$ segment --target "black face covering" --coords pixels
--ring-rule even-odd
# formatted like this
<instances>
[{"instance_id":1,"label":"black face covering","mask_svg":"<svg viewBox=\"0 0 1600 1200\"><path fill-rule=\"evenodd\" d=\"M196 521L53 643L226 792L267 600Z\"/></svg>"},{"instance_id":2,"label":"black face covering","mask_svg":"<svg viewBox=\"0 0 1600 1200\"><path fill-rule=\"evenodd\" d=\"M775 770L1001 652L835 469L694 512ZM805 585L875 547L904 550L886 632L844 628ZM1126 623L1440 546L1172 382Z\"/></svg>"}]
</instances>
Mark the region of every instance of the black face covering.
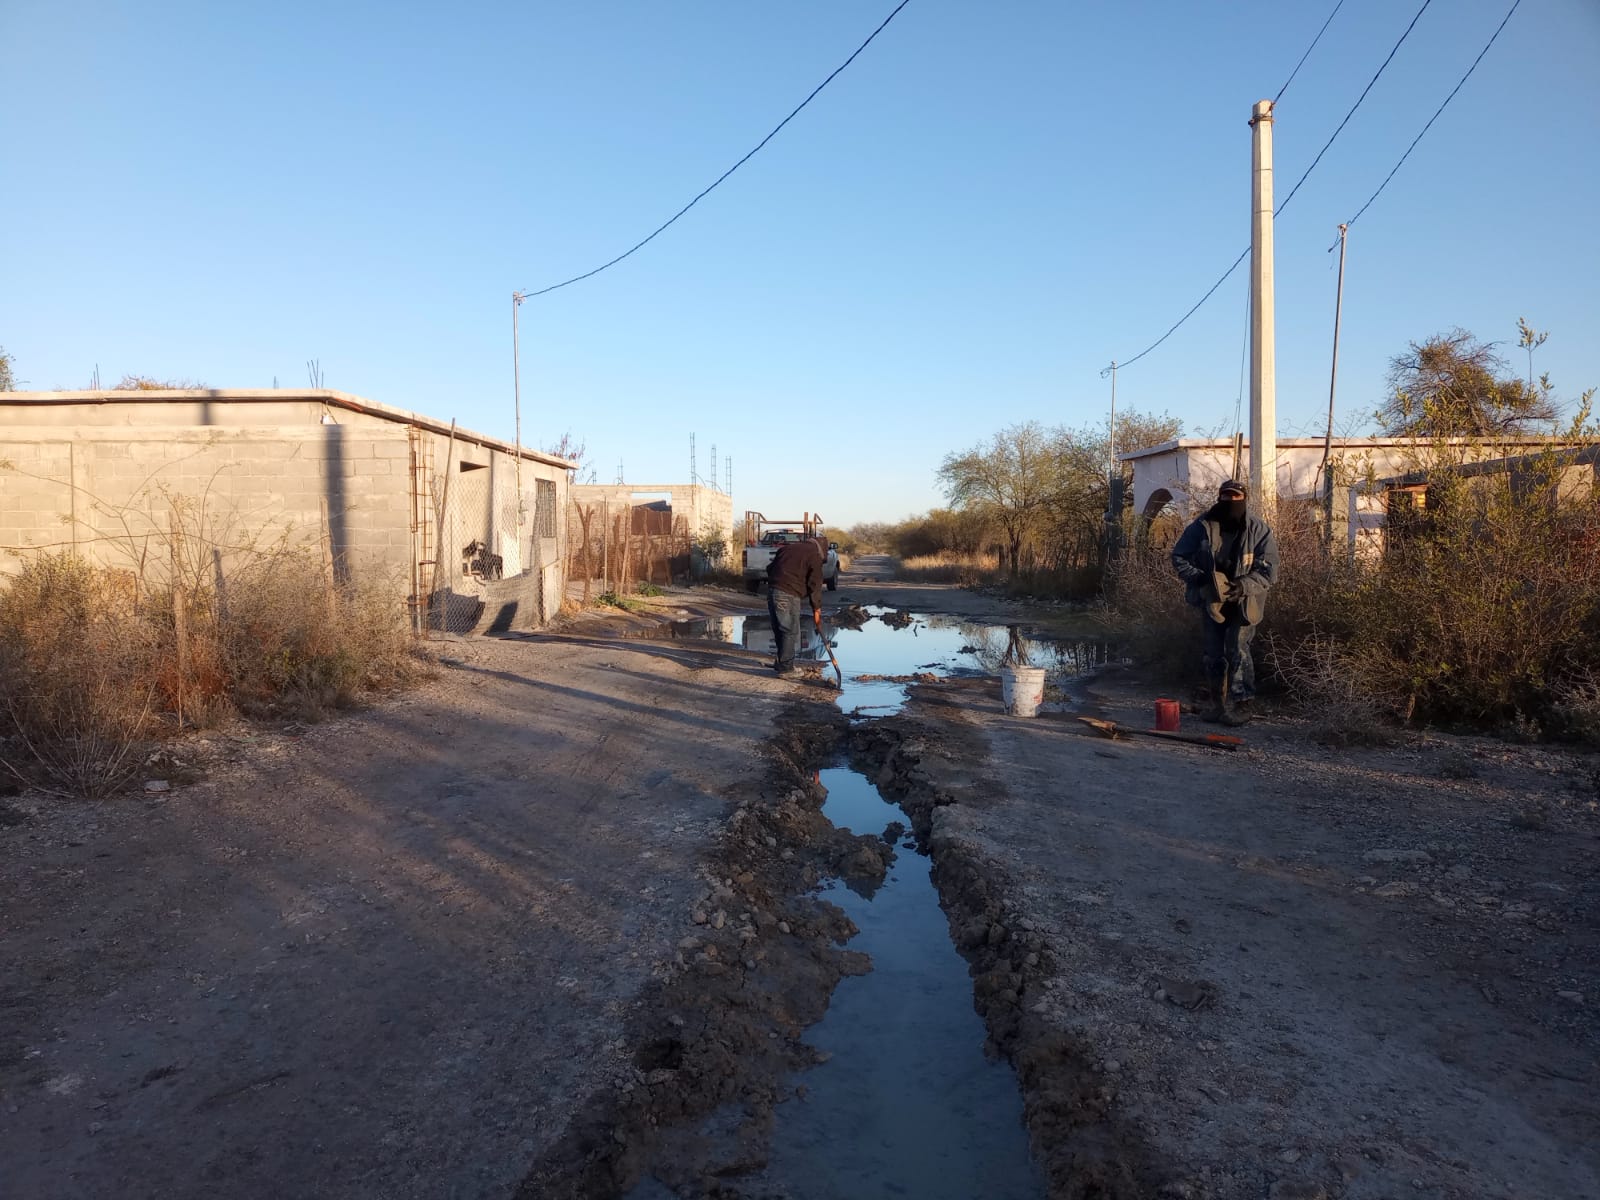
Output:
<instances>
[{"instance_id":1,"label":"black face covering","mask_svg":"<svg viewBox=\"0 0 1600 1200\"><path fill-rule=\"evenodd\" d=\"M1216 520L1225 528L1240 528L1245 522L1247 501L1243 498L1235 499L1219 498L1212 510Z\"/></svg>"}]
</instances>

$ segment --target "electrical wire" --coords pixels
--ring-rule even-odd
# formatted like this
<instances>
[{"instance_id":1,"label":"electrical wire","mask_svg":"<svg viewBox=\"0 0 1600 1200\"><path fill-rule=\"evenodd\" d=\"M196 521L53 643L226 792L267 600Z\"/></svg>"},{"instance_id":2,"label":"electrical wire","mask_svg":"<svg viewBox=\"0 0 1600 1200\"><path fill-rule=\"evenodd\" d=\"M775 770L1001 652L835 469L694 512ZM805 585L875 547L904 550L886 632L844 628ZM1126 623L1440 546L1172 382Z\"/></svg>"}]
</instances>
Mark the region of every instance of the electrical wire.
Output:
<instances>
[{"instance_id":1,"label":"electrical wire","mask_svg":"<svg viewBox=\"0 0 1600 1200\"><path fill-rule=\"evenodd\" d=\"M1338 0L1328 17L1274 98L1273 103L1276 106L1318 43L1328 27L1342 6L1344 0Z\"/></svg>"},{"instance_id":2,"label":"electrical wire","mask_svg":"<svg viewBox=\"0 0 1600 1200\"><path fill-rule=\"evenodd\" d=\"M1241 362L1234 420L1234 433L1236 442L1242 427L1242 400L1244 391L1250 334L1253 291L1253 284L1247 280L1244 320L1244 335L1242 339ZM1236 461L1233 470L1237 471Z\"/></svg>"},{"instance_id":3,"label":"electrical wire","mask_svg":"<svg viewBox=\"0 0 1600 1200\"><path fill-rule=\"evenodd\" d=\"M1119 369L1133 364L1156 349L1189 319L1232 274L1251 252L1248 246L1224 273L1188 311L1156 341L1138 354L1124 361L1119 360Z\"/></svg>"},{"instance_id":4,"label":"electrical wire","mask_svg":"<svg viewBox=\"0 0 1600 1200\"><path fill-rule=\"evenodd\" d=\"M898 4L871 34L800 103L754 147L679 210L647 236L621 254L591 270L537 290L517 293L522 299L540 296L590 278L623 261L652 241L678 220L762 149L866 49L911 0L901 0Z\"/></svg>"},{"instance_id":5,"label":"electrical wire","mask_svg":"<svg viewBox=\"0 0 1600 1200\"><path fill-rule=\"evenodd\" d=\"M1422 5L1365 88L1289 193L1274 209L1274 218L1279 215L1310 176L1388 66L1432 0L1424 0ZM1250 253L1248 246L1197 302L1171 327L1154 342L1138 354L1124 360L1118 359L1119 369L1133 364L1160 346L1189 319L1232 274Z\"/></svg>"},{"instance_id":6,"label":"electrical wire","mask_svg":"<svg viewBox=\"0 0 1600 1200\"><path fill-rule=\"evenodd\" d=\"M1437 119L1460 90L1485 56L1520 5L1521 0L1514 0L1513 4L1477 57L1408 147L1377 189L1346 224L1347 229L1367 210L1383 191Z\"/></svg>"},{"instance_id":7,"label":"electrical wire","mask_svg":"<svg viewBox=\"0 0 1600 1200\"><path fill-rule=\"evenodd\" d=\"M1318 165L1325 154L1353 116L1386 69L1433 0L1425 0L1420 8L1378 69L1322 148L1285 198L1274 210L1274 217L1281 213Z\"/></svg>"}]
</instances>

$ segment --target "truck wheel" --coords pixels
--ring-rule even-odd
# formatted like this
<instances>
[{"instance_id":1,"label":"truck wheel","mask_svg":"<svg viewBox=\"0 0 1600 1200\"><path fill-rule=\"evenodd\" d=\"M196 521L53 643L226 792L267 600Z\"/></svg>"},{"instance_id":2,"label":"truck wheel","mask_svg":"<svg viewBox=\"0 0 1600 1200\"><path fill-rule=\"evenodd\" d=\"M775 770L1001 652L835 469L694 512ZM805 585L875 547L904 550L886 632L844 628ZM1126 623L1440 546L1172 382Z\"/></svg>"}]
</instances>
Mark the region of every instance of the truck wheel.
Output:
<instances>
[{"instance_id":1,"label":"truck wheel","mask_svg":"<svg viewBox=\"0 0 1600 1200\"><path fill-rule=\"evenodd\" d=\"M826 580L826 586L828 590L833 591L837 590L839 578L838 573Z\"/></svg>"},{"instance_id":2,"label":"truck wheel","mask_svg":"<svg viewBox=\"0 0 1600 1200\"><path fill-rule=\"evenodd\" d=\"M746 586L749 593L754 594L759 591L760 582L758 579L746 580Z\"/></svg>"}]
</instances>

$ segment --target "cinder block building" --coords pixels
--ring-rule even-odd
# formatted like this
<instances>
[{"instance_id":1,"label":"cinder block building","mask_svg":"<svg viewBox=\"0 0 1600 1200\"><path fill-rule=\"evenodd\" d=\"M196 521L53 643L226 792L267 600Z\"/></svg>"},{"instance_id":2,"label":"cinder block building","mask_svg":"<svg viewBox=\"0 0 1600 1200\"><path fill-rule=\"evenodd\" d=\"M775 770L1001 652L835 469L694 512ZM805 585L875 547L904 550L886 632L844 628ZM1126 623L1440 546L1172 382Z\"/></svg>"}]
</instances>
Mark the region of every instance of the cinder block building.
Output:
<instances>
[{"instance_id":1,"label":"cinder block building","mask_svg":"<svg viewBox=\"0 0 1600 1200\"><path fill-rule=\"evenodd\" d=\"M564 513L574 463L363 398L332 390L263 390L0 392L0 573L16 571L27 554L66 549L107 567L153 569L151 546L175 522L217 543L218 570L249 541L273 538L319 545L338 578L376 580L406 596L419 627L531 627L557 612L564 594Z\"/></svg>"}]
</instances>

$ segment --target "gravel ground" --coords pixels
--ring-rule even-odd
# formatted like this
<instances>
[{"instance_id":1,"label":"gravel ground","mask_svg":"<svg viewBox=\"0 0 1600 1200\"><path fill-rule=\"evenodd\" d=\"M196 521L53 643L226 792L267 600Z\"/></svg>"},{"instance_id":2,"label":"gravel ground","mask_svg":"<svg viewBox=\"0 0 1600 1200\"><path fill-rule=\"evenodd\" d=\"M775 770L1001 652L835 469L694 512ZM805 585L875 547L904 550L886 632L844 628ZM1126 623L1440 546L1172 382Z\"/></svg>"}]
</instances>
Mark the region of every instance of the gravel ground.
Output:
<instances>
[{"instance_id":1,"label":"gravel ground","mask_svg":"<svg viewBox=\"0 0 1600 1200\"><path fill-rule=\"evenodd\" d=\"M1473 738L1419 735L1392 749L1324 749L1306 724L1278 715L1244 729L1247 749L1233 753L1143 739L1103 741L1057 708L1033 721L1006 717L992 681L927 685L898 727L897 783L911 810L928 803L935 859L985 864L969 876L1002 881L987 911L1003 938L1038 938L1040 965L1020 978L1021 1033L1007 1052L1064 1036L1099 1082L1105 1118L1142 1174L1118 1194L1221 1198L1600 1197L1600 761L1594 756ZM1088 707L1124 724L1148 727L1155 690L1132 673L1114 672L1095 682ZM944 894L957 938L980 944L961 927L975 912L963 902L959 868Z\"/></svg>"}]
</instances>

